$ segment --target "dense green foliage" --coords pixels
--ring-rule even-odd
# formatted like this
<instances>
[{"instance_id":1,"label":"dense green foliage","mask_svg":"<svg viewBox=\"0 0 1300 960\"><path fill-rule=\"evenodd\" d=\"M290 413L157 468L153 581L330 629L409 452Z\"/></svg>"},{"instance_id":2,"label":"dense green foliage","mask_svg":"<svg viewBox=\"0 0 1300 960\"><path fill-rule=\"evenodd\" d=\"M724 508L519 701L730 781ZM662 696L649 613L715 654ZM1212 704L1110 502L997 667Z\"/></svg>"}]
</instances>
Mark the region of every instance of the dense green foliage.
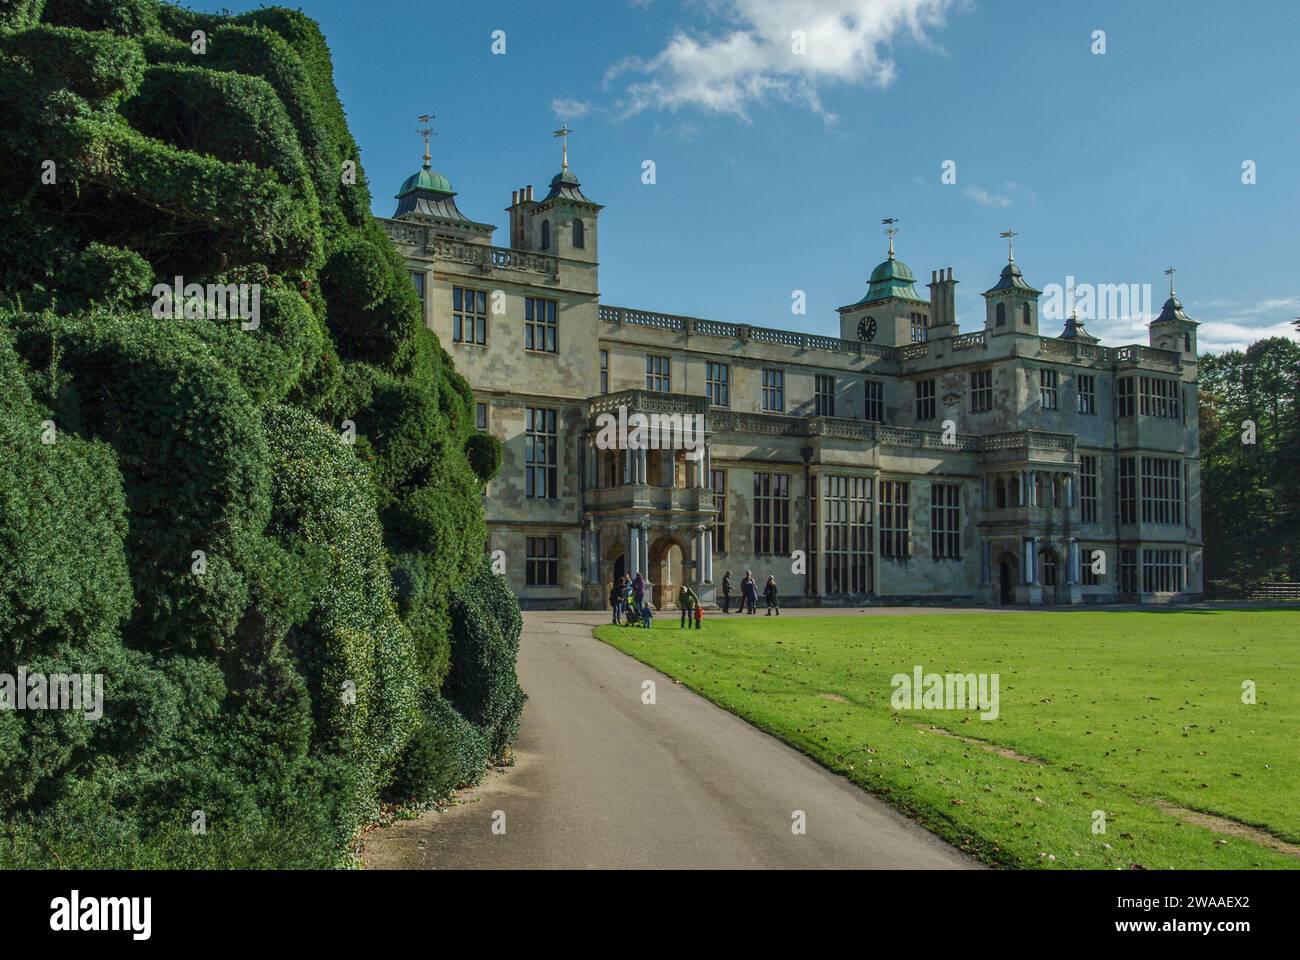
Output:
<instances>
[{"instance_id":1,"label":"dense green foliage","mask_svg":"<svg viewBox=\"0 0 1300 960\"><path fill-rule=\"evenodd\" d=\"M499 468L500 448L475 438L470 390L424 323L401 259L369 214L370 196L334 86L328 49L314 22L278 7L234 17L196 13L151 0L0 0L0 672L103 674L103 717L64 710L0 710L0 866L328 866L346 863L357 832L384 799L426 803L478 778L487 760L504 758L524 700L513 672L521 622L504 581L484 570L481 484ZM155 287L246 284L261 293L256 325L211 309L160 318Z\"/></svg>"},{"instance_id":2,"label":"dense green foliage","mask_svg":"<svg viewBox=\"0 0 1300 960\"><path fill-rule=\"evenodd\" d=\"M1254 343L1247 350L1200 358L1200 429L1202 464L1202 506L1206 548L1207 579L1221 582L1230 589L1244 587L1263 580L1300 581L1300 343L1279 336Z\"/></svg>"},{"instance_id":3,"label":"dense green foliage","mask_svg":"<svg viewBox=\"0 0 1300 960\"><path fill-rule=\"evenodd\" d=\"M1300 765L1293 732L1300 719L1300 690L1290 681L1300 669L1300 610L1151 611L711 619L697 632L659 621L652 632L609 626L597 628L597 637L651 665L877 795L953 843L989 862L1034 869L1298 869ZM983 720L982 710L893 700L896 676L911 677L918 664L926 674L998 675L998 716ZM1256 701L1243 703L1243 680L1257 683ZM1099 809L1105 816L1105 833L1094 831ZM1198 812L1232 822L1206 821Z\"/></svg>"}]
</instances>

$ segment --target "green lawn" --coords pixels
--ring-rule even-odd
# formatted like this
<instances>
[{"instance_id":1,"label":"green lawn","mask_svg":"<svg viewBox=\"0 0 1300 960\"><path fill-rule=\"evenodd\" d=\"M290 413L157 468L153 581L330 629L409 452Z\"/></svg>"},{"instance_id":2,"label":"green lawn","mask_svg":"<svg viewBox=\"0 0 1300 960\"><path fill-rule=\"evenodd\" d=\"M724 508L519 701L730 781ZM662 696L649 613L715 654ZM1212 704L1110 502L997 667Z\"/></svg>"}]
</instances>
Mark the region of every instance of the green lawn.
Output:
<instances>
[{"instance_id":1,"label":"green lawn","mask_svg":"<svg viewBox=\"0 0 1300 960\"><path fill-rule=\"evenodd\" d=\"M679 631L675 618L663 617L653 631L605 626L595 636L660 670L883 798L947 839L990 862L1023 867L1114 868L1297 868L1300 858L1238 835L1206 829L1160 808L1162 802L1256 826L1289 843L1300 842L1300 610L1118 612L832 617L709 617L701 631ZM893 710L891 677L911 673L920 664L927 673L999 674L1000 711L997 720L980 720L979 710ZM1006 749L1001 753L929 730L931 726ZM1257 683L1257 703L1242 704L1242 683ZM1092 832L1096 810L1106 811L1105 835Z\"/></svg>"}]
</instances>

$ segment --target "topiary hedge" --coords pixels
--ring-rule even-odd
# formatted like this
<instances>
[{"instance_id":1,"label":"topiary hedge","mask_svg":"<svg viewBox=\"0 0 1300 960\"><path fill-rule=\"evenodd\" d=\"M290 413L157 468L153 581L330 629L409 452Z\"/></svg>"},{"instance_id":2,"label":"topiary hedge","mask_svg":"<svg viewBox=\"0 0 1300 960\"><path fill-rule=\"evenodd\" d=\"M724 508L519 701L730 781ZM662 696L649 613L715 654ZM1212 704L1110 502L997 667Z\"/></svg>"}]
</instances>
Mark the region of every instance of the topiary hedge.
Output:
<instances>
[{"instance_id":1,"label":"topiary hedge","mask_svg":"<svg viewBox=\"0 0 1300 960\"><path fill-rule=\"evenodd\" d=\"M275 7L236 17L202 14L148 0L0 0L0 505L0 672L86 673L103 677L103 716L93 721L74 711L0 711L0 866L331 866L346 863L381 798L427 801L476 780L489 758L504 759L524 700L513 675L520 615L504 584L482 568L481 483L498 468L501 452L473 431L472 394L424 323L401 259L371 218L363 170L344 179L344 164L357 162L320 30L302 14ZM244 285L259 292L257 323L202 309L173 316L157 312L177 276L186 284ZM199 29L211 44L201 55L190 44Z\"/></svg>"}]
</instances>

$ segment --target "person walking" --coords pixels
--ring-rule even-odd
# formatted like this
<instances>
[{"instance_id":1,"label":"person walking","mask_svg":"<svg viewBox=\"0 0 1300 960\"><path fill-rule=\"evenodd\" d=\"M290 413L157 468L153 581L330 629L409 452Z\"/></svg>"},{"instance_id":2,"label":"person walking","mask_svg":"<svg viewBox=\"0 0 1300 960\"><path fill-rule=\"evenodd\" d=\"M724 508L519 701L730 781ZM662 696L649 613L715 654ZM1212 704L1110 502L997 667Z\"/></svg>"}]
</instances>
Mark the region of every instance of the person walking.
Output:
<instances>
[{"instance_id":1,"label":"person walking","mask_svg":"<svg viewBox=\"0 0 1300 960\"><path fill-rule=\"evenodd\" d=\"M695 609L698 604L698 597L688 585L683 584L680 589L678 599L679 608L681 612L681 617L679 629L685 629L694 625L694 615Z\"/></svg>"},{"instance_id":2,"label":"person walking","mask_svg":"<svg viewBox=\"0 0 1300 960\"><path fill-rule=\"evenodd\" d=\"M723 603L721 611L725 614L730 612L730 596L732 591L731 572L727 571L724 575L722 582Z\"/></svg>"},{"instance_id":3,"label":"person walking","mask_svg":"<svg viewBox=\"0 0 1300 960\"><path fill-rule=\"evenodd\" d=\"M742 592L743 606L747 614L752 615L756 613L757 593L757 588L751 572L747 570L741 584Z\"/></svg>"},{"instance_id":4,"label":"person walking","mask_svg":"<svg viewBox=\"0 0 1300 960\"><path fill-rule=\"evenodd\" d=\"M773 575L769 575L766 582L764 590L764 595L766 602L767 610L765 615L772 616L774 609L777 616L781 615L780 614L777 585Z\"/></svg>"}]
</instances>

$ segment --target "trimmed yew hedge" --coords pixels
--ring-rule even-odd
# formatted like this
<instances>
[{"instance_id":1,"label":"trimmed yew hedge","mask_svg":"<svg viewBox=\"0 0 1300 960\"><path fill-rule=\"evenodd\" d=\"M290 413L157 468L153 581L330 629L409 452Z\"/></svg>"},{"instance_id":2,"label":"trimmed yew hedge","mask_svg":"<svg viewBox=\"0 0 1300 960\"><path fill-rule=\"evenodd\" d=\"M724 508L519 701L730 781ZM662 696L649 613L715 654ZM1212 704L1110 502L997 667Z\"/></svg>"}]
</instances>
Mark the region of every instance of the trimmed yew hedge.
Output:
<instances>
[{"instance_id":1,"label":"trimmed yew hedge","mask_svg":"<svg viewBox=\"0 0 1300 960\"><path fill-rule=\"evenodd\" d=\"M0 671L103 674L103 717L91 722L75 711L0 711L0 866L337 866L349 861L358 831L386 800L427 803L479 778L486 762L505 758L524 700L514 675L521 618L508 588L483 567L481 484L499 469L500 448L474 431L471 392L425 324L401 259L371 217L363 170L345 183L344 164L357 162L320 29L302 14L275 7L236 17L201 14L149 0L0 0ZM258 284L261 316L253 331L230 319L155 319L153 288L179 276L188 284ZM192 31L207 33L207 53L191 51Z\"/></svg>"}]
</instances>

